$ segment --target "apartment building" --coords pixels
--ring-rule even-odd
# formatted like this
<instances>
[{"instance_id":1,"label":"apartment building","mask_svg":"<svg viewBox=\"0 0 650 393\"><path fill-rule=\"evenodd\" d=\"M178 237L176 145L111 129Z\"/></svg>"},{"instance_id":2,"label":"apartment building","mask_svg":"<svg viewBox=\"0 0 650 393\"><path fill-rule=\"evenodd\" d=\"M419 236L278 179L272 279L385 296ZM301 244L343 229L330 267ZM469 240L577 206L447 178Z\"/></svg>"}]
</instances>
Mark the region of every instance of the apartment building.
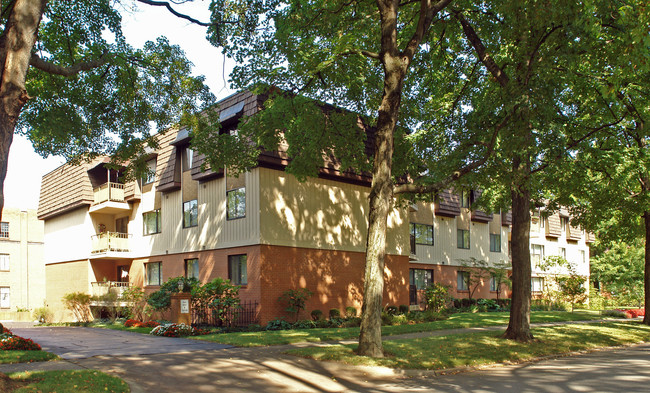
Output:
<instances>
[{"instance_id":1,"label":"apartment building","mask_svg":"<svg viewBox=\"0 0 650 393\"><path fill-rule=\"evenodd\" d=\"M28 318L32 314L27 311L44 305L45 297L45 270L43 260L43 237L44 229L43 222L38 220L36 210L23 210L12 208L4 208L0 225L0 320L14 320L25 317L17 313L20 309Z\"/></svg>"},{"instance_id":2,"label":"apartment building","mask_svg":"<svg viewBox=\"0 0 650 393\"><path fill-rule=\"evenodd\" d=\"M315 294L307 301L307 310L355 307L360 311L362 298L370 178L339 171L325 164L317 177L301 182L283 170L288 161L284 151L261 152L256 168L238 177L231 176L224 170L201 170L205 158L190 149L188 132L181 130L165 132L159 139L159 149L147 156L152 176L124 184L119 170L107 169L104 158L78 166L64 165L43 177L38 215L45 223L45 259L48 302L59 320L70 318L60 300L64 294L75 291L100 294L108 289L138 285L151 292L171 277L192 276L204 282L222 276L239 285L241 300L257 302L260 323L286 315L278 297L287 289L308 288ZM508 220L469 209L462 201L470 197L447 192L436 203L394 208L389 215L384 301L387 305L418 304L417 294L422 285L433 280L457 284L459 259L472 257L492 261L507 259ZM264 98L242 91L220 102L220 119L224 132L235 128L239 120L261 109ZM492 241L496 251L489 252Z\"/></svg>"}]
</instances>

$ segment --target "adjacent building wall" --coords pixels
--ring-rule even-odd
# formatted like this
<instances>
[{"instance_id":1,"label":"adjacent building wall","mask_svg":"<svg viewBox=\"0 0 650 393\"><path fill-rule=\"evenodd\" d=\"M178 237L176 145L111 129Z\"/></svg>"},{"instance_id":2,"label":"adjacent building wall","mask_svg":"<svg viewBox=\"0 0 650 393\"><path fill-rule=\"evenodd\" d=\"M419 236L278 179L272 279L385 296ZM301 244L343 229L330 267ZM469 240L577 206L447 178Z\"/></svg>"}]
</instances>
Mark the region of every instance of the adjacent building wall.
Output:
<instances>
[{"instance_id":1,"label":"adjacent building wall","mask_svg":"<svg viewBox=\"0 0 650 393\"><path fill-rule=\"evenodd\" d=\"M0 287L9 288L9 307L0 309L1 319L14 319L16 309L29 310L43 306L45 298L45 273L43 259L43 222L37 219L36 210L24 210L9 208L4 208L1 221L9 224L9 237L0 237L0 251L9 261L9 270L0 270Z\"/></svg>"}]
</instances>

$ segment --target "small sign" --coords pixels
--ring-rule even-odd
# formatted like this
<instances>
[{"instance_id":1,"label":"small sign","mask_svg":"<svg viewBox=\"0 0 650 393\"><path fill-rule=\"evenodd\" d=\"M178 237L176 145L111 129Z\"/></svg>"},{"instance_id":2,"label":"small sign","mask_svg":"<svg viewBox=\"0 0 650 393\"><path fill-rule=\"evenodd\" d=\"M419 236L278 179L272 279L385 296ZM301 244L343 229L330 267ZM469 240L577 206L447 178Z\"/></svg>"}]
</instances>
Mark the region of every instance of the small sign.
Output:
<instances>
[{"instance_id":1,"label":"small sign","mask_svg":"<svg viewBox=\"0 0 650 393\"><path fill-rule=\"evenodd\" d=\"M180 302L181 314L189 314L189 299L181 299Z\"/></svg>"}]
</instances>

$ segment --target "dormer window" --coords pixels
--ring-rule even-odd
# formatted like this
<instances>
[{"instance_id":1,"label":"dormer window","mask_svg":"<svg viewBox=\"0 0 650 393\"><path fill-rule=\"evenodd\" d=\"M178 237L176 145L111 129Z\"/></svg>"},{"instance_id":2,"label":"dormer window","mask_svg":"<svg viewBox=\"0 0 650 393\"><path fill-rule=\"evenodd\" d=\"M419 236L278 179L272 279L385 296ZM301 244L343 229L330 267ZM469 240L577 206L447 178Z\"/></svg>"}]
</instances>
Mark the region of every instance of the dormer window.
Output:
<instances>
[{"instance_id":1,"label":"dormer window","mask_svg":"<svg viewBox=\"0 0 650 393\"><path fill-rule=\"evenodd\" d=\"M191 170L193 162L193 154L194 156L193 150L189 147L185 147L182 152L182 160L183 172L190 170Z\"/></svg>"},{"instance_id":2,"label":"dormer window","mask_svg":"<svg viewBox=\"0 0 650 393\"><path fill-rule=\"evenodd\" d=\"M461 207L466 208L470 208L470 191L469 191L463 190L460 195L460 199Z\"/></svg>"}]
</instances>

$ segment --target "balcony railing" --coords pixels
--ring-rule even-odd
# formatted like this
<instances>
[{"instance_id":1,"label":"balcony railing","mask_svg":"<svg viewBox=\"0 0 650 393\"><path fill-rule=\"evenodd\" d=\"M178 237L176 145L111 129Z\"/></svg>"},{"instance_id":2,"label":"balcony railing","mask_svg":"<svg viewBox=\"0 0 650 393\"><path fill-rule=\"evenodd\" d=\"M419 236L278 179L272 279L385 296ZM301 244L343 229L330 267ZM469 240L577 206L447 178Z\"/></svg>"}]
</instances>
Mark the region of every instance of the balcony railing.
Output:
<instances>
[{"instance_id":1,"label":"balcony railing","mask_svg":"<svg viewBox=\"0 0 650 393\"><path fill-rule=\"evenodd\" d=\"M109 294L115 294L117 299L121 298L123 293L129 288L129 282L104 281L102 282L91 282L92 294L94 296L105 296Z\"/></svg>"},{"instance_id":2,"label":"balcony railing","mask_svg":"<svg viewBox=\"0 0 650 393\"><path fill-rule=\"evenodd\" d=\"M100 203L109 201L124 202L125 198L125 186L124 184L109 182L93 189L94 195L94 204L98 204Z\"/></svg>"},{"instance_id":3,"label":"balcony railing","mask_svg":"<svg viewBox=\"0 0 650 393\"><path fill-rule=\"evenodd\" d=\"M130 239L132 235L126 233L110 232L105 232L91 236L92 244L91 253L117 252L130 252Z\"/></svg>"}]
</instances>

